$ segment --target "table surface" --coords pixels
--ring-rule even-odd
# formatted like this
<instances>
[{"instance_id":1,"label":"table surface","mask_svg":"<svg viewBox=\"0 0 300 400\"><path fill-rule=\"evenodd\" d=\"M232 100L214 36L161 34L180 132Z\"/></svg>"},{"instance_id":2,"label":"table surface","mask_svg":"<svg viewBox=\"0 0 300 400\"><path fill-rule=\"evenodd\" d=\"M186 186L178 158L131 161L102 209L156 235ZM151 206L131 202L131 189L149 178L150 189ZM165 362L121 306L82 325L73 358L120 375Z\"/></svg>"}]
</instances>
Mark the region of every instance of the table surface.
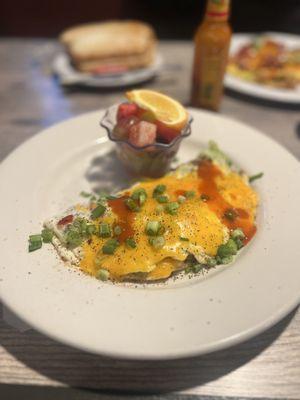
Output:
<instances>
[{"instance_id":1,"label":"table surface","mask_svg":"<svg viewBox=\"0 0 300 400\"><path fill-rule=\"evenodd\" d=\"M174 392L167 397L189 397L193 395L212 396L217 399L224 396L300 399L300 311L296 310L275 326L247 342L227 350L192 359L158 362L134 362L114 360L85 353L54 341L32 329L23 333L7 324L0 312L0 389L2 384L47 386L56 387L67 386L98 389L104 394L113 391L130 391L164 393ZM50 40L0 39L0 116L1 120L0 143L0 160L21 143L42 129L59 121L84 112L106 107L120 99L122 90L83 89L78 87L62 88L51 74L51 63L59 48L57 42ZM273 103L225 92L221 113L254 126L280 143L300 159L300 116L299 107ZM164 58L164 67L161 75L144 86L167 92L188 106L193 43L183 41L161 42L161 52ZM89 392L87 399L97 394Z\"/></svg>"}]
</instances>

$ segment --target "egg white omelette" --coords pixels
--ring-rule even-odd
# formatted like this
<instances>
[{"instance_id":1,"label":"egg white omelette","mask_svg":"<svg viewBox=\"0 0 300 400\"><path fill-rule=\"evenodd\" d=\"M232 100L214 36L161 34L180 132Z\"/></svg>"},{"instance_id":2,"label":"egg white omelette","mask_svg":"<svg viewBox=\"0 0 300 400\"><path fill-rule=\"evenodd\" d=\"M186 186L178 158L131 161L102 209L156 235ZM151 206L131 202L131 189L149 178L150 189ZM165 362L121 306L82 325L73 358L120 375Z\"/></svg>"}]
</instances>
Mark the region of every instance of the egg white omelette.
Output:
<instances>
[{"instance_id":1,"label":"egg white omelette","mask_svg":"<svg viewBox=\"0 0 300 400\"><path fill-rule=\"evenodd\" d=\"M242 247L248 243L256 232L255 217L258 204L258 196L249 183L249 179L245 174L235 170L230 161L218 148L214 142L196 161L182 165L162 178L138 183L114 196L92 196L86 204L79 204L67 210L64 215L45 222L44 226L48 232L52 232L51 241L63 260L78 267L83 271L102 280L117 280L153 281L169 278L173 273L183 269L191 273L196 273L205 268L210 268L220 264L228 264Z\"/></svg>"}]
</instances>

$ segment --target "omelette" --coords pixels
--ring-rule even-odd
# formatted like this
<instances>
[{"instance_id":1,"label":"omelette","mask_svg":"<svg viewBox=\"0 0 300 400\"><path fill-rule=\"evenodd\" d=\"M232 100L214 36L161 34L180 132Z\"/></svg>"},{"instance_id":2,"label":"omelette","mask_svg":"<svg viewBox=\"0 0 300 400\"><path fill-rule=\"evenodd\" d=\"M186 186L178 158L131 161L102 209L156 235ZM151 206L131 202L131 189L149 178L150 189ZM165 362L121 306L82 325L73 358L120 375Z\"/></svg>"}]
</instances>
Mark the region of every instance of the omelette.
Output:
<instances>
[{"instance_id":1,"label":"omelette","mask_svg":"<svg viewBox=\"0 0 300 400\"><path fill-rule=\"evenodd\" d=\"M209 147L194 161L181 165L161 178L153 180L142 181L113 195L91 195L84 204L78 204L68 209L64 214L45 221L42 235L45 241L51 242L60 256L64 261L101 280L147 282L167 279L177 272L184 270L188 273L195 274L218 265L232 262L238 251L250 241L256 232L255 220L259 197L251 186L248 176L234 167L229 159L217 146L214 142L210 142Z\"/></svg>"}]
</instances>

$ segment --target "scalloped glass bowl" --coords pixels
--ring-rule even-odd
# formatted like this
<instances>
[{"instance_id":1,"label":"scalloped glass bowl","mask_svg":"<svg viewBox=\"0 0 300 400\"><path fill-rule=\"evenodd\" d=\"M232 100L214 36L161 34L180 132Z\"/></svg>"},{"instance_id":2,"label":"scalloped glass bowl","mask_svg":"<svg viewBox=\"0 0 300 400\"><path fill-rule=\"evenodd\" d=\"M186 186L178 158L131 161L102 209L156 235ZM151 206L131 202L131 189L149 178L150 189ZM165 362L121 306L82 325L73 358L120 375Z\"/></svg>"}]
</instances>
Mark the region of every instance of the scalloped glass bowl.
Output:
<instances>
[{"instance_id":1,"label":"scalloped glass bowl","mask_svg":"<svg viewBox=\"0 0 300 400\"><path fill-rule=\"evenodd\" d=\"M156 178L165 174L170 167L170 165L178 150L182 140L191 134L191 127L192 119L190 116L188 122L180 134L169 143L157 143L141 147L137 147L130 143L129 143L127 139L118 138L114 135L113 131L117 121L116 120L117 111L119 104L117 104L110 107L106 112L100 123L101 126L106 129L109 139L116 143L116 154L127 170L132 174L139 176Z\"/></svg>"}]
</instances>

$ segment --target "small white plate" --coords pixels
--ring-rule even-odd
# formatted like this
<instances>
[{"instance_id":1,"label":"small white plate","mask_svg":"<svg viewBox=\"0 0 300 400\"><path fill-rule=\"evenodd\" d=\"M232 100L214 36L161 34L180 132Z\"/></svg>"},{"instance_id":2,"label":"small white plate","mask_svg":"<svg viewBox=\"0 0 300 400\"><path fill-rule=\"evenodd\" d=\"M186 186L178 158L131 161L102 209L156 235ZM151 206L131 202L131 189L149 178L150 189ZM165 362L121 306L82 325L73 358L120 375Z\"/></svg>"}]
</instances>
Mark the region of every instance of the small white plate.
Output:
<instances>
[{"instance_id":1,"label":"small white plate","mask_svg":"<svg viewBox=\"0 0 300 400\"><path fill-rule=\"evenodd\" d=\"M57 74L62 85L73 85L78 84L93 87L105 88L122 87L139 84L151 79L157 75L162 65L162 56L158 54L153 64L146 68L135 69L120 73L108 74L90 74L77 71L72 65L70 59L66 53L62 52L62 53L57 54L53 61L53 72Z\"/></svg>"},{"instance_id":2,"label":"small white plate","mask_svg":"<svg viewBox=\"0 0 300 400\"><path fill-rule=\"evenodd\" d=\"M283 148L253 128L215 114L191 109L194 118L193 134L183 142L180 151L181 161L191 160L208 140L213 139L243 168L251 175L263 170L265 176L255 184L261 198L261 205L259 209L257 234L232 265L216 269L206 276L163 284L143 285L129 285L101 282L74 269L67 269L49 245L33 253L27 253L27 239L29 234L40 232L42 220L81 200L78 195L80 191L98 187L126 185L126 176L111 152L113 145L107 141L104 130L99 127L99 121L103 114L102 110L82 115L54 126L38 134L14 151L0 166L0 196L1 200L0 219L0 285L2 301L22 319L43 333L65 343L90 352L118 357L141 359L164 359L191 356L210 352L236 344L257 334L274 324L297 306L300 296L300 255L299 236L300 172L299 163Z\"/></svg>"},{"instance_id":3,"label":"small white plate","mask_svg":"<svg viewBox=\"0 0 300 400\"><path fill-rule=\"evenodd\" d=\"M225 79L225 86L230 89L249 95L269 100L287 103L300 103L300 85L298 85L296 89L281 89L269 87L265 85L261 85L257 83L248 82L242 79L236 77L226 72ZM247 34L234 34L232 38L230 49L230 55L233 55L240 48L244 45L250 42L253 38L261 35L270 37L275 40L280 42L290 48L300 48L300 37L296 35L282 33L264 32L265 33Z\"/></svg>"}]
</instances>

